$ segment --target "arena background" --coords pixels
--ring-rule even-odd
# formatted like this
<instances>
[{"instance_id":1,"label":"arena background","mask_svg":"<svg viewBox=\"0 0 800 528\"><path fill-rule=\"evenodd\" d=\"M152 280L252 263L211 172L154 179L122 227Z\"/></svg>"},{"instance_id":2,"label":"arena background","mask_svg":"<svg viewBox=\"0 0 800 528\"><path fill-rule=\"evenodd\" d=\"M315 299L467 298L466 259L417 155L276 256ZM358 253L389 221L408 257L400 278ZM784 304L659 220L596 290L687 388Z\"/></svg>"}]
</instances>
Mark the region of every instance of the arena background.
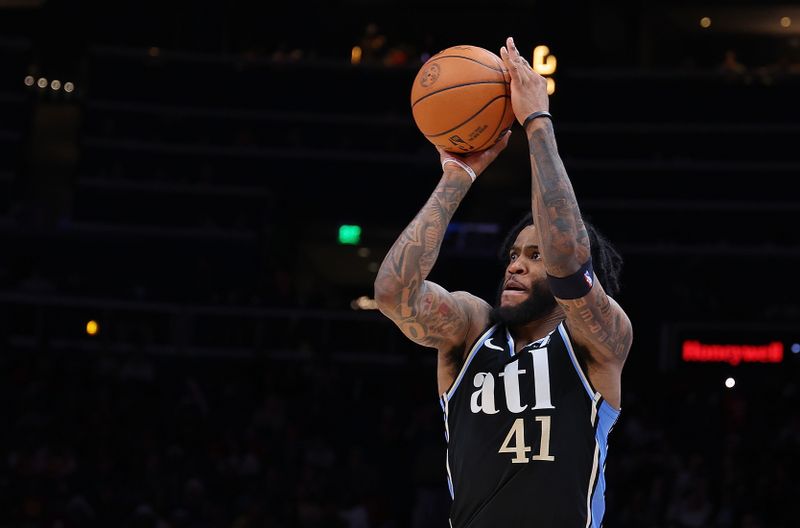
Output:
<instances>
[{"instance_id":1,"label":"arena background","mask_svg":"<svg viewBox=\"0 0 800 528\"><path fill-rule=\"evenodd\" d=\"M435 151L414 127L409 108L410 84L425 57L453 44L473 44L497 51L509 34L530 59L534 46L547 45L557 61L551 105L559 147L584 213L616 244L626 260L620 301L632 319L636 336L623 376L623 413L610 438L606 527L795 528L800 445L798 264L800 259L796 181L799 170L800 6L759 2L541 2L517 0L444 2L346 1L284 5L241 1L56 2L45 0L0 0L0 393L0 527L447 527L443 426L436 393L433 352L410 344L370 303L375 272L388 247L429 196L440 174ZM475 185L457 212L431 280L492 299L503 269L495 255L504 233L529 207L529 171L523 134L518 127L507 150ZM339 243L343 224L361 227L357 243Z\"/></svg>"}]
</instances>

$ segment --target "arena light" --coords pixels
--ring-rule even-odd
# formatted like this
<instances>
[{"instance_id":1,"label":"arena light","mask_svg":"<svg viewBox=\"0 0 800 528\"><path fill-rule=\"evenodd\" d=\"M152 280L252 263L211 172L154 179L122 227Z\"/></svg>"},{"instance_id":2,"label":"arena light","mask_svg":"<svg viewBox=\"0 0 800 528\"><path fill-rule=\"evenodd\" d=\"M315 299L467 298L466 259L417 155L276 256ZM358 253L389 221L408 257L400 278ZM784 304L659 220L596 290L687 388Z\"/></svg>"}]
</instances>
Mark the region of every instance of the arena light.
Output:
<instances>
[{"instance_id":1,"label":"arena light","mask_svg":"<svg viewBox=\"0 0 800 528\"><path fill-rule=\"evenodd\" d=\"M37 86L42 89L46 88L48 85L48 81L46 78L42 77L43 78L39 78L37 82Z\"/></svg>"},{"instance_id":2,"label":"arena light","mask_svg":"<svg viewBox=\"0 0 800 528\"><path fill-rule=\"evenodd\" d=\"M700 23L701 28L706 29L710 27L712 23L711 18L706 16L701 18L699 23Z\"/></svg>"},{"instance_id":3,"label":"arena light","mask_svg":"<svg viewBox=\"0 0 800 528\"><path fill-rule=\"evenodd\" d=\"M353 310L377 310L377 302L373 299L367 296L360 296L360 297L352 301L350 305Z\"/></svg>"},{"instance_id":4,"label":"arena light","mask_svg":"<svg viewBox=\"0 0 800 528\"><path fill-rule=\"evenodd\" d=\"M355 65L360 64L362 57L362 50L360 46L354 46L351 51L351 64Z\"/></svg>"},{"instance_id":5,"label":"arena light","mask_svg":"<svg viewBox=\"0 0 800 528\"><path fill-rule=\"evenodd\" d=\"M357 245L360 241L362 231L360 225L340 225L338 235L338 243L344 245Z\"/></svg>"},{"instance_id":6,"label":"arena light","mask_svg":"<svg viewBox=\"0 0 800 528\"><path fill-rule=\"evenodd\" d=\"M86 327L86 333L91 336L95 336L99 331L99 327L98 323L94 320L91 320L87 322Z\"/></svg>"},{"instance_id":7,"label":"arena light","mask_svg":"<svg viewBox=\"0 0 800 528\"><path fill-rule=\"evenodd\" d=\"M731 389L735 386L736 382L734 378L730 377L729 377L725 380L725 384L726 388Z\"/></svg>"},{"instance_id":8,"label":"arena light","mask_svg":"<svg viewBox=\"0 0 800 528\"><path fill-rule=\"evenodd\" d=\"M555 56L551 54L548 46L544 45L539 45L534 48L531 66L534 71L545 77L547 84L547 92L549 96L555 93L555 81L551 76L556 72L557 64L557 60Z\"/></svg>"},{"instance_id":9,"label":"arena light","mask_svg":"<svg viewBox=\"0 0 800 528\"><path fill-rule=\"evenodd\" d=\"M70 93L72 93L75 89L75 87L73 83L71 82L67 82L64 84L64 88L65 92Z\"/></svg>"},{"instance_id":10,"label":"arena light","mask_svg":"<svg viewBox=\"0 0 800 528\"><path fill-rule=\"evenodd\" d=\"M548 46L544 45L539 45L534 48L533 53L532 68L538 73L543 76L551 75L555 73L557 65L557 60L555 56L550 54L550 50Z\"/></svg>"},{"instance_id":11,"label":"arena light","mask_svg":"<svg viewBox=\"0 0 800 528\"><path fill-rule=\"evenodd\" d=\"M56 80L51 81L50 86L51 90L56 91L60 90L61 86L61 81L56 79Z\"/></svg>"},{"instance_id":12,"label":"arena light","mask_svg":"<svg viewBox=\"0 0 800 528\"><path fill-rule=\"evenodd\" d=\"M35 79L33 76L29 75L24 78L24 84L29 87L33 86L35 83Z\"/></svg>"},{"instance_id":13,"label":"arena light","mask_svg":"<svg viewBox=\"0 0 800 528\"><path fill-rule=\"evenodd\" d=\"M723 344L703 343L697 340L685 340L682 346L682 361L687 362L716 363L727 363L734 366L743 363L779 363L783 361L784 353L784 347L783 342L773 341L767 344Z\"/></svg>"},{"instance_id":14,"label":"arena light","mask_svg":"<svg viewBox=\"0 0 800 528\"><path fill-rule=\"evenodd\" d=\"M784 28L788 28L791 26L792 22L791 18L787 16L785 16L780 19L780 25Z\"/></svg>"}]
</instances>

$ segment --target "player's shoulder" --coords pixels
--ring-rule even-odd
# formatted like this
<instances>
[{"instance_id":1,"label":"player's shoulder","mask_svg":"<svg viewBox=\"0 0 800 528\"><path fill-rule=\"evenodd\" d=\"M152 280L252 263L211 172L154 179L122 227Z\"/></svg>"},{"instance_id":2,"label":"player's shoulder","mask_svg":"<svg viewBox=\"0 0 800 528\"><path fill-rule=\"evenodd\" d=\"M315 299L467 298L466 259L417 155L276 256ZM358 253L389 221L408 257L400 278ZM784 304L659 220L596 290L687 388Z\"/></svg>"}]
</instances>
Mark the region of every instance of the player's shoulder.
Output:
<instances>
[{"instance_id":1,"label":"player's shoulder","mask_svg":"<svg viewBox=\"0 0 800 528\"><path fill-rule=\"evenodd\" d=\"M451 293L462 308L469 321L469 327L465 337L465 345L472 343L483 333L484 333L490 324L491 305L483 299L475 295L465 291L456 291Z\"/></svg>"},{"instance_id":2,"label":"player's shoulder","mask_svg":"<svg viewBox=\"0 0 800 528\"><path fill-rule=\"evenodd\" d=\"M482 318L486 317L487 322L491 311L491 305L483 299L475 295L465 291L455 291L451 293L454 298L470 317Z\"/></svg>"}]
</instances>

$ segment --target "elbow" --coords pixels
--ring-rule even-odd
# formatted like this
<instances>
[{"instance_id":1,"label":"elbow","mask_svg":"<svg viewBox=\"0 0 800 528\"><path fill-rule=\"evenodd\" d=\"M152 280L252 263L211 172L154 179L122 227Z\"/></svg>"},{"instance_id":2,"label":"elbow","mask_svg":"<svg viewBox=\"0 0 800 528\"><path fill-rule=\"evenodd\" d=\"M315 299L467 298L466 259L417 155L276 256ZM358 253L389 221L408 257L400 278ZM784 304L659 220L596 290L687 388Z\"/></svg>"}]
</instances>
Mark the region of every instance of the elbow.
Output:
<instances>
[{"instance_id":1,"label":"elbow","mask_svg":"<svg viewBox=\"0 0 800 528\"><path fill-rule=\"evenodd\" d=\"M381 312L385 312L385 310L397 304L397 300L402 292L402 285L397 281L385 276L379 271L374 283L374 298L378 307Z\"/></svg>"}]
</instances>

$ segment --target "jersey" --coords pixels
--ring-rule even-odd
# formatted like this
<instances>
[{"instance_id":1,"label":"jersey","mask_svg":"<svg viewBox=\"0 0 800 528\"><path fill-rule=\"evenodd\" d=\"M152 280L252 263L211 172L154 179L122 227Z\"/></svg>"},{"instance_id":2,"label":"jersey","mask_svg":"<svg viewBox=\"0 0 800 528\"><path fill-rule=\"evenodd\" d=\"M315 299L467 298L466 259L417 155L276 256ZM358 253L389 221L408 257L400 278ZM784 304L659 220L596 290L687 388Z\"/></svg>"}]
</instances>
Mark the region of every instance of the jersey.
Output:
<instances>
[{"instance_id":1,"label":"jersey","mask_svg":"<svg viewBox=\"0 0 800 528\"><path fill-rule=\"evenodd\" d=\"M453 528L495 528L499 526L541 528L600 528L605 508L605 488L604 469L607 452L607 437L620 414L593 389L575 353L563 321L548 336L527 345L516 354L514 340L503 325L493 325L475 342L451 387L440 398L444 416L447 445L446 470L451 499L450 523Z\"/></svg>"}]
</instances>

